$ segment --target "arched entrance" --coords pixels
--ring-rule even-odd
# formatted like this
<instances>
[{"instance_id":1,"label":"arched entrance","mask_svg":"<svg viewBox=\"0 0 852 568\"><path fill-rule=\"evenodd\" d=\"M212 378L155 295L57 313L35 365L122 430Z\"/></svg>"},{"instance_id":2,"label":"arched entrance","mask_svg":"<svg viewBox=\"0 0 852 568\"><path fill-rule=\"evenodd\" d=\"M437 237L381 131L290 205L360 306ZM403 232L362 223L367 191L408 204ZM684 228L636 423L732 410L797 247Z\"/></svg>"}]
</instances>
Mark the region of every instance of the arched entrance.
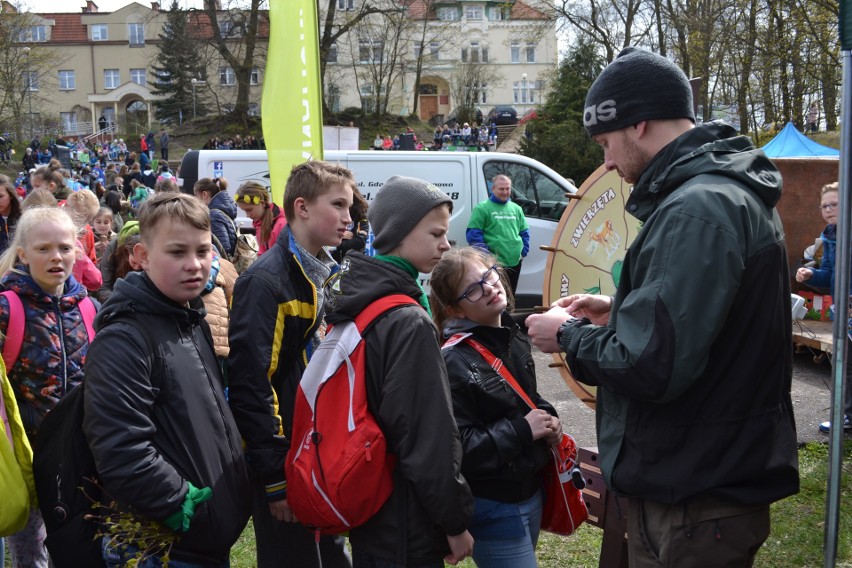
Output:
<instances>
[{"instance_id":1,"label":"arched entrance","mask_svg":"<svg viewBox=\"0 0 852 568\"><path fill-rule=\"evenodd\" d=\"M127 131L134 134L142 134L148 132L148 108L145 102L138 100L134 100L128 104L125 110L126 115Z\"/></svg>"},{"instance_id":2,"label":"arched entrance","mask_svg":"<svg viewBox=\"0 0 852 568\"><path fill-rule=\"evenodd\" d=\"M431 120L438 112L438 89L436 84L430 83L424 83L420 85L419 92L419 99L420 119L424 121Z\"/></svg>"}]
</instances>

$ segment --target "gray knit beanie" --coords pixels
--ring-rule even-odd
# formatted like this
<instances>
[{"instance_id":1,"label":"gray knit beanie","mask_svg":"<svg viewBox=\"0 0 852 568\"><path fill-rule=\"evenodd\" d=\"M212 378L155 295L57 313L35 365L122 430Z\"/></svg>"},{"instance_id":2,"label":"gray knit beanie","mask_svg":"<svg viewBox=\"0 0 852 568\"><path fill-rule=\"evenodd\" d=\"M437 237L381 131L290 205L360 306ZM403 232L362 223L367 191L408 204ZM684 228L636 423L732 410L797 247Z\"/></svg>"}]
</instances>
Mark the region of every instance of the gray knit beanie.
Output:
<instances>
[{"instance_id":1,"label":"gray knit beanie","mask_svg":"<svg viewBox=\"0 0 852 568\"><path fill-rule=\"evenodd\" d=\"M447 194L432 184L416 178L400 176L393 176L379 189L368 210L368 219L374 235L373 247L381 254L386 254L395 248L430 211L441 204L448 203L452 211L452 200Z\"/></svg>"},{"instance_id":2,"label":"gray knit beanie","mask_svg":"<svg viewBox=\"0 0 852 568\"><path fill-rule=\"evenodd\" d=\"M585 101L583 121L589 137L626 128L645 120L686 118L695 123L692 90L685 73L669 59L645 50L629 46L621 51L614 61L605 68L591 86Z\"/></svg>"}]
</instances>

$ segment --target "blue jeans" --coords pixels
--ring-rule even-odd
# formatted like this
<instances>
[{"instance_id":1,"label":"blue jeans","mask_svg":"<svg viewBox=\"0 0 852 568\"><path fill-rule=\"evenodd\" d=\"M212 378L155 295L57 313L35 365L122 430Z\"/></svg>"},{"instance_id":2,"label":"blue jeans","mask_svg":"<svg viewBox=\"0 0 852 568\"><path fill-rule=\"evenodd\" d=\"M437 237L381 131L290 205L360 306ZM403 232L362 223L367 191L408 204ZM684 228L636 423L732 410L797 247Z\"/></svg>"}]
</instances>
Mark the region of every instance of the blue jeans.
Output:
<instances>
[{"instance_id":1,"label":"blue jeans","mask_svg":"<svg viewBox=\"0 0 852 568\"><path fill-rule=\"evenodd\" d=\"M476 497L474 513L469 529L474 538L473 560L479 568L537 568L535 550L540 531L544 494L540 491L530 499L517 503L505 503Z\"/></svg>"},{"instance_id":2,"label":"blue jeans","mask_svg":"<svg viewBox=\"0 0 852 568\"><path fill-rule=\"evenodd\" d=\"M109 538L105 537L102 539L103 547L103 557L107 567L112 568L124 567L129 560L140 550L137 547L131 546L121 549L109 545ZM168 563L169 568L214 568L210 565L205 564L203 565L174 559L170 559ZM135 566L138 568L163 568L162 558L158 557L150 557ZM229 568L231 562L227 561L217 568Z\"/></svg>"}]
</instances>

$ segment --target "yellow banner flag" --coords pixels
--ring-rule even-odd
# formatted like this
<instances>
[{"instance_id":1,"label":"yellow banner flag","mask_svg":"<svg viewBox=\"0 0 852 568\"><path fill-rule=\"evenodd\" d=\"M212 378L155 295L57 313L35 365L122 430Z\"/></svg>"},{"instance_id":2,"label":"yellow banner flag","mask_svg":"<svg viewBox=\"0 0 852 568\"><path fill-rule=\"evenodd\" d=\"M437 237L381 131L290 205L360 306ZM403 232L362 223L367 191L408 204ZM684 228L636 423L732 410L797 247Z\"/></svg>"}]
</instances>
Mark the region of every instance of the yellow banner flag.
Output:
<instances>
[{"instance_id":1,"label":"yellow banner flag","mask_svg":"<svg viewBox=\"0 0 852 568\"><path fill-rule=\"evenodd\" d=\"M269 0L270 34L262 100L262 114L263 130L270 171L272 200L282 205L285 185L292 167L309 159L322 159L322 108L316 0Z\"/></svg>"}]
</instances>

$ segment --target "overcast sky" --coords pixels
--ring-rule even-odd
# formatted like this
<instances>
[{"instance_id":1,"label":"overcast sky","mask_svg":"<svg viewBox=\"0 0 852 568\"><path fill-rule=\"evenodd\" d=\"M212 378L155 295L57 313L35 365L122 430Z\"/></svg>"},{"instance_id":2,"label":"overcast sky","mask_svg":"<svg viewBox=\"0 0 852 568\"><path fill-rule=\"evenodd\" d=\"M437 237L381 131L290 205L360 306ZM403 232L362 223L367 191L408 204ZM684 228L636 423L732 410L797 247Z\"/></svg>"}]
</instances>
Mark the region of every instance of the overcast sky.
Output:
<instances>
[{"instance_id":1,"label":"overcast sky","mask_svg":"<svg viewBox=\"0 0 852 568\"><path fill-rule=\"evenodd\" d=\"M86 4L86 0L21 0L22 6L36 12L79 12ZM110 12L115 11L133 2L133 0L95 0L99 11L104 12ZM179 0L179 4L183 7L201 7L203 0ZM160 0L161 6L166 10L171 4L171 0ZM138 3L150 8L150 0L139 0Z\"/></svg>"}]
</instances>

